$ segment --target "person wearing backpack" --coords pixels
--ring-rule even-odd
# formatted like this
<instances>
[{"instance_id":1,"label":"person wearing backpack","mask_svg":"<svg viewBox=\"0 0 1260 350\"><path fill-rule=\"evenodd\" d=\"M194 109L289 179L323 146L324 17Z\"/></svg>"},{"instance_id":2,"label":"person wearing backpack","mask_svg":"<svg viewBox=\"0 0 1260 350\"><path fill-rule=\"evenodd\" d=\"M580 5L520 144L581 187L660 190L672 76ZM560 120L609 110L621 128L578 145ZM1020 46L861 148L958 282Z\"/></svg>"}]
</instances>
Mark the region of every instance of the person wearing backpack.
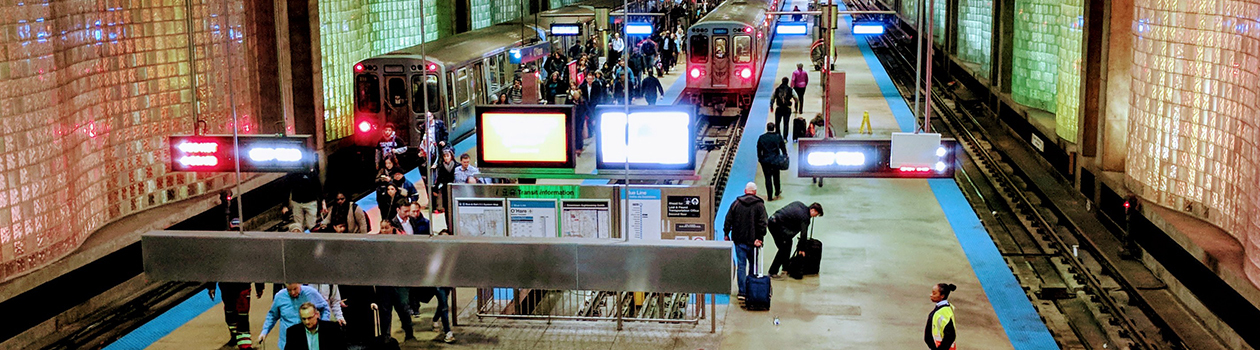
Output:
<instances>
[{"instance_id":1,"label":"person wearing backpack","mask_svg":"<svg viewBox=\"0 0 1260 350\"><path fill-rule=\"evenodd\" d=\"M344 222L347 228L346 233L367 233L370 229L370 225L367 218L366 212L353 202L349 201L345 193L336 192L334 203L329 206L330 213L325 219L324 225L329 228L335 223L340 222Z\"/></svg>"},{"instance_id":2,"label":"person wearing backpack","mask_svg":"<svg viewBox=\"0 0 1260 350\"><path fill-rule=\"evenodd\" d=\"M792 114L793 102L796 98L793 94L793 90L789 83L789 79L785 77L781 79L781 83L776 89L773 95L775 107L774 111L775 117L774 123L783 127L781 133L785 140L788 135L787 126Z\"/></svg>"},{"instance_id":3,"label":"person wearing backpack","mask_svg":"<svg viewBox=\"0 0 1260 350\"><path fill-rule=\"evenodd\" d=\"M776 131L776 124L770 121L766 126L766 132L759 137L757 143L757 148L758 160L762 168L766 183L767 191L766 190L767 199L771 201L781 198L780 171L786 168L783 164L787 154L785 139Z\"/></svg>"}]
</instances>

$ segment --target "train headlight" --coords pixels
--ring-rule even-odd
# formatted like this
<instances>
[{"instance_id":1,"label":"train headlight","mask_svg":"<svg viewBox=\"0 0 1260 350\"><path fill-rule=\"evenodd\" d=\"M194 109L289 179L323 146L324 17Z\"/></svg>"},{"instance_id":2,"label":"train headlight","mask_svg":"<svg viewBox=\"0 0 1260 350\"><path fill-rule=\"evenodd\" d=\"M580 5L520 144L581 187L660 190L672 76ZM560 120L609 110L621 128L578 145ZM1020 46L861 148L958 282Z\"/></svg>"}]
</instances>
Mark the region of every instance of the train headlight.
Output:
<instances>
[{"instance_id":1,"label":"train headlight","mask_svg":"<svg viewBox=\"0 0 1260 350\"><path fill-rule=\"evenodd\" d=\"M360 132L368 132L372 129L372 125L369 121L363 121L358 124L358 128Z\"/></svg>"},{"instance_id":2,"label":"train headlight","mask_svg":"<svg viewBox=\"0 0 1260 350\"><path fill-rule=\"evenodd\" d=\"M702 71L698 68L692 68L690 71L690 75L691 77L696 79L700 78Z\"/></svg>"},{"instance_id":3,"label":"train headlight","mask_svg":"<svg viewBox=\"0 0 1260 350\"><path fill-rule=\"evenodd\" d=\"M740 77L744 79L748 79L752 77L752 72L750 68L745 67L741 69L739 73Z\"/></svg>"}]
</instances>

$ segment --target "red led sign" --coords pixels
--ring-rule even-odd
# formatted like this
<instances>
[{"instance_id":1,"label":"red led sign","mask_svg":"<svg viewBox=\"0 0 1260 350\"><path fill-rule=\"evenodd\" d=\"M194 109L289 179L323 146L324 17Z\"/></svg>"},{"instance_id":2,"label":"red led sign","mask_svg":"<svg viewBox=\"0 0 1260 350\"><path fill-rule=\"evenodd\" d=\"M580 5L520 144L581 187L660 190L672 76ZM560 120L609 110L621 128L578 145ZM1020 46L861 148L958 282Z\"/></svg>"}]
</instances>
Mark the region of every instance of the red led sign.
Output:
<instances>
[{"instance_id":1,"label":"red led sign","mask_svg":"<svg viewBox=\"0 0 1260 350\"><path fill-rule=\"evenodd\" d=\"M240 172L305 172L313 170L316 158L315 154L307 147L309 136L287 137L244 135L239 135L239 150L234 146L234 137L229 135L205 135L201 136L170 136L169 141L171 158L169 164L171 171L222 172L235 172L238 155L245 155L240 158Z\"/></svg>"}]
</instances>

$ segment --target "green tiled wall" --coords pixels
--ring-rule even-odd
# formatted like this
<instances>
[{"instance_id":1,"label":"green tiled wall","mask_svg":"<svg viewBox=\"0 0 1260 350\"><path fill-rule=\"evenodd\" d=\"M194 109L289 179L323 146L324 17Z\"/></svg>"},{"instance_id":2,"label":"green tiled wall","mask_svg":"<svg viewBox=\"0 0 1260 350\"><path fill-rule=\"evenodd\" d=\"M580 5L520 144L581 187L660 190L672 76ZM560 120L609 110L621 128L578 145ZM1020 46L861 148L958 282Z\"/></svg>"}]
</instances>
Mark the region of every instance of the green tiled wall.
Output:
<instances>
[{"instance_id":1,"label":"green tiled wall","mask_svg":"<svg viewBox=\"0 0 1260 350\"><path fill-rule=\"evenodd\" d=\"M914 0L901 0L901 10L899 11L905 20L906 23L912 26L917 26L918 6L918 2Z\"/></svg>"},{"instance_id":2,"label":"green tiled wall","mask_svg":"<svg viewBox=\"0 0 1260 350\"><path fill-rule=\"evenodd\" d=\"M1058 0L1016 0L1014 27L1012 74L1012 96L1015 101L1024 105L1049 111L1055 111L1056 94L1058 81L1059 45L1057 37L1060 33L1058 29L1060 9Z\"/></svg>"},{"instance_id":3,"label":"green tiled wall","mask_svg":"<svg viewBox=\"0 0 1260 350\"><path fill-rule=\"evenodd\" d=\"M980 67L977 75L984 78L990 78L991 60L993 0L959 0L958 34L958 57L967 62L978 64Z\"/></svg>"},{"instance_id":4,"label":"green tiled wall","mask_svg":"<svg viewBox=\"0 0 1260 350\"><path fill-rule=\"evenodd\" d=\"M319 0L321 62L324 92L325 137L330 141L352 135L353 118L352 109L352 65L360 60L399 49L420 44L421 2L414 0L374 0L366 2L354 0ZM449 33L447 27L438 19L447 18L438 6L439 0L423 0L425 16L425 41L431 41Z\"/></svg>"},{"instance_id":5,"label":"green tiled wall","mask_svg":"<svg viewBox=\"0 0 1260 350\"><path fill-rule=\"evenodd\" d=\"M492 0L469 0L471 21L471 25L472 31L490 26L492 23Z\"/></svg>"},{"instance_id":6,"label":"green tiled wall","mask_svg":"<svg viewBox=\"0 0 1260 350\"><path fill-rule=\"evenodd\" d=\"M497 0L491 10L492 14L492 22L496 24L510 21L520 17L521 15L521 10L520 1L516 0Z\"/></svg>"},{"instance_id":7,"label":"green tiled wall","mask_svg":"<svg viewBox=\"0 0 1260 350\"><path fill-rule=\"evenodd\" d=\"M1056 133L1064 140L1076 143L1079 119L1078 109L1080 101L1080 89L1083 28L1083 15L1082 0L1062 0L1060 7L1060 20L1058 41L1059 53L1057 93L1056 115Z\"/></svg>"}]
</instances>

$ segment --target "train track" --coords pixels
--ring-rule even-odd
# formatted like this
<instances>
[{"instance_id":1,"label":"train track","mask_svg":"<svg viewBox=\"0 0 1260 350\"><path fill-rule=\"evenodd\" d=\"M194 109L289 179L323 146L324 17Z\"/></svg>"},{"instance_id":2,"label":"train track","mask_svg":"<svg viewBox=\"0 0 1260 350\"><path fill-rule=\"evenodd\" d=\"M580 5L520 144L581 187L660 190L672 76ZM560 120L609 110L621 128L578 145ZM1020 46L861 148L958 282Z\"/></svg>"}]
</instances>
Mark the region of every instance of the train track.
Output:
<instances>
[{"instance_id":1,"label":"train track","mask_svg":"<svg viewBox=\"0 0 1260 350\"><path fill-rule=\"evenodd\" d=\"M934 128L956 138L970 157L963 157L956 180L963 188L999 249L1059 344L1063 349L1190 349L1166 321L1167 317L1195 317L1188 313L1168 314L1169 307L1154 308L1143 294L1153 292L1169 293L1163 284L1132 280L1096 242L1094 238L1079 231L1034 183L1033 178L997 146L1009 147L1008 141L994 135L976 117L986 111L956 98L948 86L935 81L932 95ZM872 48L905 96L912 96L915 43L902 33L893 33L879 38L870 38ZM1195 344L1195 348L1224 348L1217 339L1216 344Z\"/></svg>"}]
</instances>

